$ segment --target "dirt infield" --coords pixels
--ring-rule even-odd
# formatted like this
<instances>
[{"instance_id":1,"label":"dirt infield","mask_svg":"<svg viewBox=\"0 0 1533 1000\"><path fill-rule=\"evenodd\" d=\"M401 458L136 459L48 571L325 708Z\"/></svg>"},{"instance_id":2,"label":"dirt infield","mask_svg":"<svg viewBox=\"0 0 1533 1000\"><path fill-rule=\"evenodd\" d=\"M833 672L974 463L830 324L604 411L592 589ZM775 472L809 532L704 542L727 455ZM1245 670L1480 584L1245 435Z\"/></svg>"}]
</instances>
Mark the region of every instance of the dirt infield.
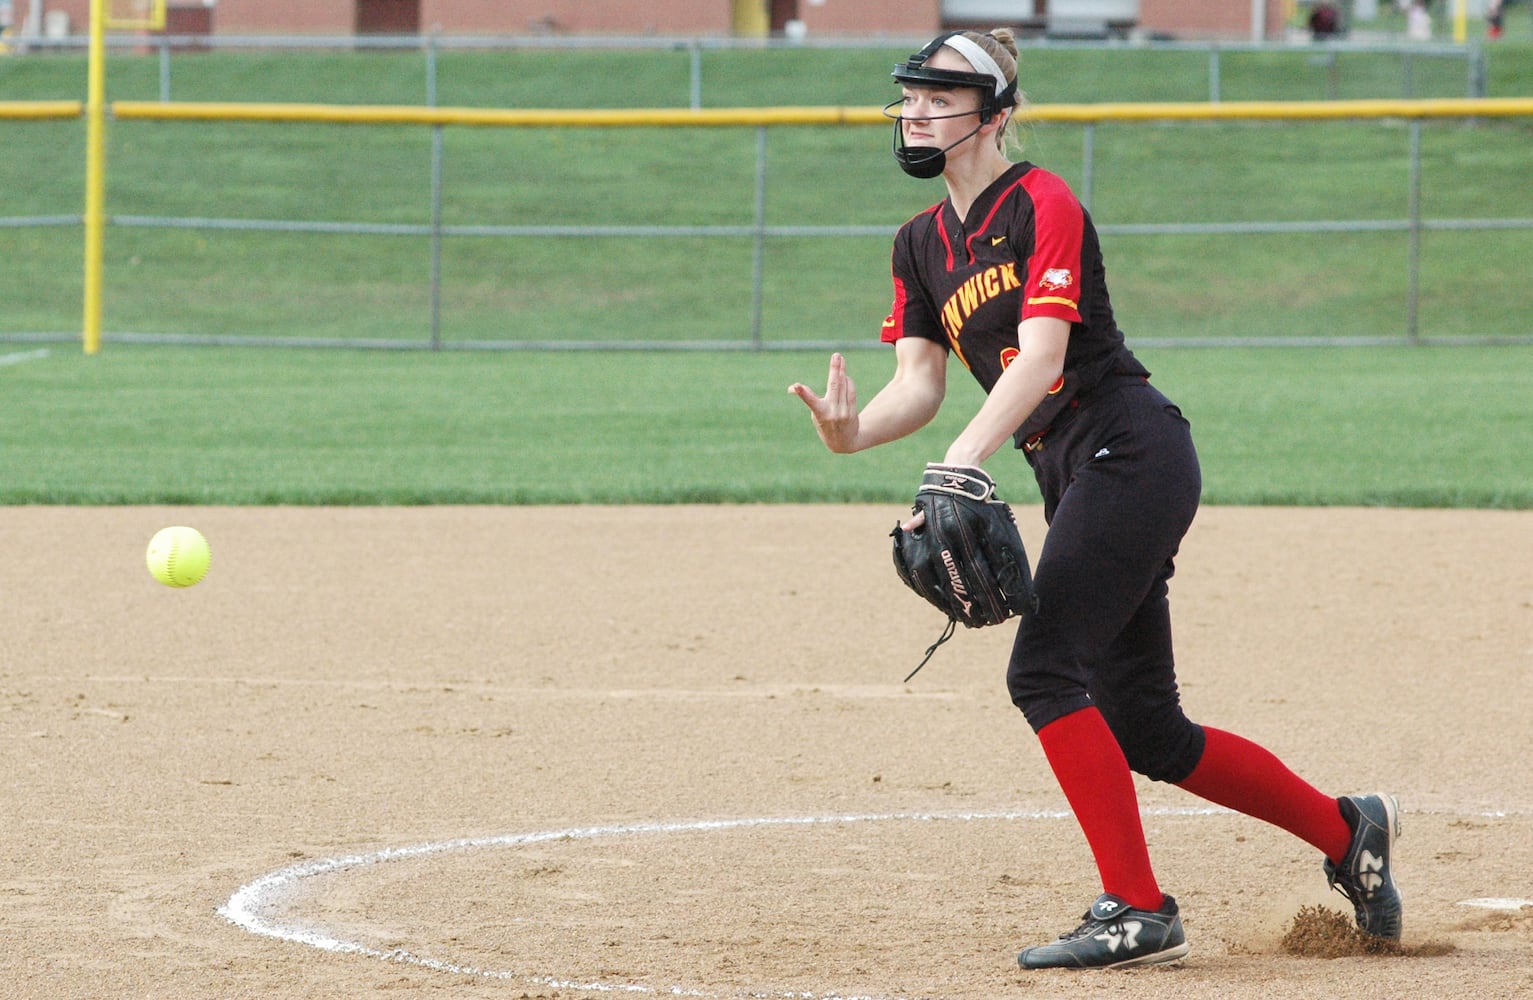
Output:
<instances>
[{"instance_id":1,"label":"dirt infield","mask_svg":"<svg viewBox=\"0 0 1533 1000\"><path fill-rule=\"evenodd\" d=\"M1125 973L1020 973L1014 953L1068 929L1098 890L1085 845L1003 681L1010 629L960 633L909 685L900 683L943 624L895 581L885 545L896 507L743 507L318 509L8 508L0 516L6 558L0 626L0 736L6 775L0 825L0 997L901 997L1364 998L1533 996L1533 902L1533 828L1533 513L1205 508L1185 545L1172 591L1186 704L1193 718L1253 737L1330 792L1393 790L1405 811L1397 867L1407 909L1404 955L1324 958L1286 953L1280 941L1301 906L1345 907L1326 887L1315 851L1254 821L1209 809L1176 787L1139 783L1160 882L1180 899L1193 952L1184 965ZM215 552L208 580L184 592L156 585L142 564L149 535L171 522L201 527ZM1034 552L1044 531L1037 508L1018 508Z\"/></svg>"}]
</instances>

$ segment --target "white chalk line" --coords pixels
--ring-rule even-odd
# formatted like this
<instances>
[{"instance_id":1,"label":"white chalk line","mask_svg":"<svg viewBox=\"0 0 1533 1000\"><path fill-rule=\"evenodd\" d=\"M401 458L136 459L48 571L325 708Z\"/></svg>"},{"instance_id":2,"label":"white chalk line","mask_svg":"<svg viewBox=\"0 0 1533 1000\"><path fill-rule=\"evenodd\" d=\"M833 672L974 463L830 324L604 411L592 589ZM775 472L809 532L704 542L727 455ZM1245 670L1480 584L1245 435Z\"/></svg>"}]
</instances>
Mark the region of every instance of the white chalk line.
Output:
<instances>
[{"instance_id":1,"label":"white chalk line","mask_svg":"<svg viewBox=\"0 0 1533 1000\"><path fill-rule=\"evenodd\" d=\"M833 698L872 700L956 700L958 695L951 691L918 691L881 685L854 686L814 684L755 685L741 689L677 688L594 688L513 686L468 682L446 684L445 688L458 693L514 696L518 698L683 701L718 699L748 700L774 697L823 696ZM382 679L286 677L266 675L233 676L183 675L122 675L90 674L88 681L117 684L228 685L267 688L290 686L403 693L438 692L444 689L444 684ZM38 674L39 679L52 679L52 675Z\"/></svg>"},{"instance_id":2,"label":"white chalk line","mask_svg":"<svg viewBox=\"0 0 1533 1000\"><path fill-rule=\"evenodd\" d=\"M20 364L29 361L42 359L48 357L50 352L47 348L21 352L16 352L0 355L0 366Z\"/></svg>"},{"instance_id":3,"label":"white chalk line","mask_svg":"<svg viewBox=\"0 0 1533 1000\"><path fill-rule=\"evenodd\" d=\"M945 813L881 813L789 817L764 817L609 825L448 840L308 861L279 869L239 888L217 912L235 925L254 934L297 943L325 951L355 955L414 965L434 971L500 981L515 980L546 987L599 993L664 995L715 999L724 995L678 985L660 988L639 984L584 982L553 976L483 968L418 954L400 948L384 950L334 936L325 930L282 923L264 914L275 907L274 899L304 880L334 872L455 851L524 846L546 842L762 828L892 822L1061 820L1073 816L1068 809ZM789 992L743 994L752 1000L899 1000L860 995ZM1185 817L1235 815L1230 809L1211 807L1145 807L1141 814L1153 817ZM1496 819L1527 817L1529 811L1479 811L1420 809L1411 814ZM1459 905L1511 910L1533 905L1533 899L1482 898L1462 901Z\"/></svg>"},{"instance_id":4,"label":"white chalk line","mask_svg":"<svg viewBox=\"0 0 1533 1000\"><path fill-rule=\"evenodd\" d=\"M704 990L677 986L662 989L638 984L578 982L554 976L542 976L468 966L399 949L384 950L332 936L323 930L282 924L263 916L261 911L270 908L269 899L307 878L347 869L453 851L521 846L552 841L579 840L638 835L723 831L752 828L848 824L866 822L962 820L1026 820L1063 819L1072 815L1068 810L982 813L903 813L757 818L599 826L445 841L305 862L273 872L238 889L218 912L233 923L253 933L295 942L323 950L407 963L442 972L496 980L518 980L548 987L607 993L652 994L705 998L719 996ZM775 994L751 993L751 998L790 997L802 1000L876 1000L872 997L812 994L794 991ZM1212 809L1163 811L1166 815L1191 815L1224 811Z\"/></svg>"}]
</instances>

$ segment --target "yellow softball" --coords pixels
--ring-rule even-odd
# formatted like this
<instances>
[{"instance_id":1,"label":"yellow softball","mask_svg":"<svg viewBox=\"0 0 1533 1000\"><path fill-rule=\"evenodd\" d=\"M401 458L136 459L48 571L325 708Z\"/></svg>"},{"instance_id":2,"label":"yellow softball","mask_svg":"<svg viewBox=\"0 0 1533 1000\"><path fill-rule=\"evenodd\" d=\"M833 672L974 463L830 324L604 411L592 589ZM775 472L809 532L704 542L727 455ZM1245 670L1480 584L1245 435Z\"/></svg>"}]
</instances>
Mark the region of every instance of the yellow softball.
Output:
<instances>
[{"instance_id":1,"label":"yellow softball","mask_svg":"<svg viewBox=\"0 0 1533 1000\"><path fill-rule=\"evenodd\" d=\"M160 583L176 588L188 587L201 581L208 571L211 557L209 544L203 535L194 528L183 526L171 526L158 531L151 540L147 549L146 560L149 571Z\"/></svg>"}]
</instances>

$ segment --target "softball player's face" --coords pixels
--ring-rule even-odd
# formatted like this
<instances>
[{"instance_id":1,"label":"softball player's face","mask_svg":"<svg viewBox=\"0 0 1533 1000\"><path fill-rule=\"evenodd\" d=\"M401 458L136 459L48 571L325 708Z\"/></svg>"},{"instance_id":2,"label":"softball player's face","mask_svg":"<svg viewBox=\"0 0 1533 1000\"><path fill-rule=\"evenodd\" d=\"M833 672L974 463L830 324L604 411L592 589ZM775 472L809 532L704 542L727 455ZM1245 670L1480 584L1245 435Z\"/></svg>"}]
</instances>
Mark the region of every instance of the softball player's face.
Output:
<instances>
[{"instance_id":1,"label":"softball player's face","mask_svg":"<svg viewBox=\"0 0 1533 1000\"><path fill-rule=\"evenodd\" d=\"M979 112L980 94L971 88L940 89L905 85L902 89L901 115L906 145L944 148L959 141L978 124L972 116ZM944 48L931 58L927 65L933 68L973 72L972 66L958 54Z\"/></svg>"}]
</instances>

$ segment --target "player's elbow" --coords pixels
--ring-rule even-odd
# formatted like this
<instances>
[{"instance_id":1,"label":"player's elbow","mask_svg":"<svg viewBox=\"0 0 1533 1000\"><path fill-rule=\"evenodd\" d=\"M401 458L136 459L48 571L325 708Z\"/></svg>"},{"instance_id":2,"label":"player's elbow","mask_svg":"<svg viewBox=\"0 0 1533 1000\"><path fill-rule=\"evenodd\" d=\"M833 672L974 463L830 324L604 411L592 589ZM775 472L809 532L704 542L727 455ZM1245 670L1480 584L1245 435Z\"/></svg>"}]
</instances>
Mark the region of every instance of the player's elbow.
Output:
<instances>
[{"instance_id":1,"label":"player's elbow","mask_svg":"<svg viewBox=\"0 0 1533 1000\"><path fill-rule=\"evenodd\" d=\"M905 406L903 407L911 425L909 431L918 430L932 421L938 413L945 398L945 384L928 381L916 381L907 386Z\"/></svg>"},{"instance_id":2,"label":"player's elbow","mask_svg":"<svg viewBox=\"0 0 1533 1000\"><path fill-rule=\"evenodd\" d=\"M1062 374L1068 347L1071 327L1067 321L1053 317L1030 317L1022 322L1018 327L1019 356L1013 364L1019 362L1042 375L1047 375L1052 380Z\"/></svg>"},{"instance_id":3,"label":"player's elbow","mask_svg":"<svg viewBox=\"0 0 1533 1000\"><path fill-rule=\"evenodd\" d=\"M917 404L926 414L928 420L935 416L945 399L946 383L942 380L926 380L916 385Z\"/></svg>"}]
</instances>

